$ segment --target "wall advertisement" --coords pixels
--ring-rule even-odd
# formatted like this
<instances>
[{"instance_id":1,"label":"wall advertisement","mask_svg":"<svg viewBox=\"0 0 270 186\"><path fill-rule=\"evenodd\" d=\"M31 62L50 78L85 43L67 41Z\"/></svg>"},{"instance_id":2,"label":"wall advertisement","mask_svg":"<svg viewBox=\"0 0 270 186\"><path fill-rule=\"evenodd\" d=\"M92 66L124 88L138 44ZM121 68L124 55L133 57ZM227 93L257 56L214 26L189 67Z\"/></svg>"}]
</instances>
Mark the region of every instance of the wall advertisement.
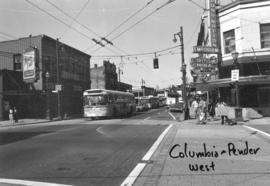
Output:
<instances>
[{"instance_id":1,"label":"wall advertisement","mask_svg":"<svg viewBox=\"0 0 270 186\"><path fill-rule=\"evenodd\" d=\"M33 48L28 48L23 54L23 80L27 83L32 83L36 81L38 76L38 57L38 53L37 49Z\"/></svg>"}]
</instances>

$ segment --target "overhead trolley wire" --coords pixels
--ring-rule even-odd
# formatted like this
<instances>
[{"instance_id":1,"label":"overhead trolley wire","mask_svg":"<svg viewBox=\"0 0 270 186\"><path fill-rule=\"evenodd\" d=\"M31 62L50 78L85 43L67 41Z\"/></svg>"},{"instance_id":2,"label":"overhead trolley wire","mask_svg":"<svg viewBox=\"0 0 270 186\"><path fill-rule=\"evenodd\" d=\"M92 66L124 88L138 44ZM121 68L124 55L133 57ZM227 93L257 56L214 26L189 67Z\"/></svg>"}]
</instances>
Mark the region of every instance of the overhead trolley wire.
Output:
<instances>
[{"instance_id":1,"label":"overhead trolley wire","mask_svg":"<svg viewBox=\"0 0 270 186\"><path fill-rule=\"evenodd\" d=\"M100 36L92 29L82 24L73 17L57 6L53 3L48 0L46 0L49 4L61 12L68 17L81 26L86 29L93 34L98 37L102 37ZM91 39L92 41L92 38Z\"/></svg>"},{"instance_id":2,"label":"overhead trolley wire","mask_svg":"<svg viewBox=\"0 0 270 186\"><path fill-rule=\"evenodd\" d=\"M61 23L68 27L69 27L69 25L63 21L47 11L43 9L37 5L28 0L25 0L25 1L38 9L50 16ZM92 40L92 38L90 38L90 37L79 30L73 27L70 27L71 29L82 35L88 39Z\"/></svg>"},{"instance_id":3,"label":"overhead trolley wire","mask_svg":"<svg viewBox=\"0 0 270 186\"><path fill-rule=\"evenodd\" d=\"M126 19L116 27L103 38L107 38L109 36L121 27L131 19L134 17L148 6L155 0L151 0L141 8L135 12ZM96 46L96 44L91 46L87 48L84 50L86 51L93 48L95 46Z\"/></svg>"},{"instance_id":4,"label":"overhead trolley wire","mask_svg":"<svg viewBox=\"0 0 270 186\"><path fill-rule=\"evenodd\" d=\"M46 0L48 3L61 12L68 17L81 26L86 29L97 37L100 38L100 39L105 41L109 44L110 44L122 52L126 53L126 52L118 47L114 46L111 42L112 41L107 40L106 37L103 37L98 34L92 29L87 26L86 26L81 23L76 19L60 8L53 3L48 0ZM97 44L102 45L100 46L105 47L105 45L100 41L98 41L94 38L90 39ZM107 49L114 53L115 53L115 52L107 48L105 49Z\"/></svg>"},{"instance_id":5,"label":"overhead trolley wire","mask_svg":"<svg viewBox=\"0 0 270 186\"><path fill-rule=\"evenodd\" d=\"M150 0L149 3L148 1L146 5L145 5L130 16L126 19L120 24L109 33L104 37L108 37L110 35L118 29L132 18L142 11L143 10L153 2L155 0Z\"/></svg>"},{"instance_id":6,"label":"overhead trolley wire","mask_svg":"<svg viewBox=\"0 0 270 186\"><path fill-rule=\"evenodd\" d=\"M90 0L86 0L88 1L83 5L81 9L75 17L76 21L78 19L80 15L84 10L87 6L89 4ZM73 25L75 21L73 21L70 25L63 33L60 37L61 39L63 37L66 32L70 29L71 26L72 28L72 24Z\"/></svg>"},{"instance_id":7,"label":"overhead trolley wire","mask_svg":"<svg viewBox=\"0 0 270 186\"><path fill-rule=\"evenodd\" d=\"M150 13L148 14L144 17L138 21L136 22L132 25L117 35L111 39L109 40L112 41L113 41L121 36L125 33L132 29L132 28L146 19L155 13L169 4L177 0L168 0L168 1L160 6ZM101 48L99 48L94 51L94 52L100 49Z\"/></svg>"},{"instance_id":8,"label":"overhead trolley wire","mask_svg":"<svg viewBox=\"0 0 270 186\"><path fill-rule=\"evenodd\" d=\"M120 33L111 39L111 41L112 41L118 38L122 35L127 32L135 26L143 21L158 11L169 4L175 1L176 0L168 0L168 1L159 7L155 9L155 10L148 14L140 20L135 23Z\"/></svg>"},{"instance_id":9,"label":"overhead trolley wire","mask_svg":"<svg viewBox=\"0 0 270 186\"><path fill-rule=\"evenodd\" d=\"M94 56L93 54L92 58L103 58L101 57L107 58L105 57L111 58L109 57L113 58L116 57L114 58L119 57L128 57L139 56L152 55L156 53L159 53L173 49L174 49L180 46L181 45L177 45L172 47L171 47L164 49L163 49L156 51L152 52L140 53L130 54L118 56L119 55L108 55Z\"/></svg>"},{"instance_id":10,"label":"overhead trolley wire","mask_svg":"<svg viewBox=\"0 0 270 186\"><path fill-rule=\"evenodd\" d=\"M82 35L88 39L92 41L93 41L93 38L90 37L79 30L73 27L71 27L66 23L52 14L47 11L43 9L37 5L28 0L24 0L28 3L40 10L50 16L66 26L73 30ZM73 18L72 19L76 21L79 25L80 23L78 21ZM98 34L93 31L92 33L98 36ZM114 53L115 53L115 52L107 48L109 50ZM90 31L89 27L88 30Z\"/></svg>"},{"instance_id":11,"label":"overhead trolley wire","mask_svg":"<svg viewBox=\"0 0 270 186\"><path fill-rule=\"evenodd\" d=\"M198 7L204 10L206 10L206 8L205 8L199 4L195 2L192 0L187 0L189 1Z\"/></svg>"},{"instance_id":12,"label":"overhead trolley wire","mask_svg":"<svg viewBox=\"0 0 270 186\"><path fill-rule=\"evenodd\" d=\"M11 35L0 31L0 34L4 35L5 37L14 38L15 38L15 37Z\"/></svg>"}]
</instances>

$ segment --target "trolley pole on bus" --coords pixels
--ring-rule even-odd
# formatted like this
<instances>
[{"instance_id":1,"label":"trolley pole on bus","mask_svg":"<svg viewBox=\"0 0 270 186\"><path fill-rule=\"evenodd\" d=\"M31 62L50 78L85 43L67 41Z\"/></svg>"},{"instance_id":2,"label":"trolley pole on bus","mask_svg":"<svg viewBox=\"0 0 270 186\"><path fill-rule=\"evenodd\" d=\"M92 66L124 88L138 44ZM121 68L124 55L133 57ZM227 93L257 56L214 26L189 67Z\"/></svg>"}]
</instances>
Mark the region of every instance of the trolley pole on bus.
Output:
<instances>
[{"instance_id":1,"label":"trolley pole on bus","mask_svg":"<svg viewBox=\"0 0 270 186\"><path fill-rule=\"evenodd\" d=\"M184 118L186 121L189 117L188 104L187 96L186 79L186 66L184 56L184 49L183 32L183 28L181 25L180 30L180 32L174 34L174 38L173 41L176 42L177 42L177 40L176 36L178 36L180 40L180 44L181 56L182 59L181 64L182 80L182 96L184 103Z\"/></svg>"}]
</instances>

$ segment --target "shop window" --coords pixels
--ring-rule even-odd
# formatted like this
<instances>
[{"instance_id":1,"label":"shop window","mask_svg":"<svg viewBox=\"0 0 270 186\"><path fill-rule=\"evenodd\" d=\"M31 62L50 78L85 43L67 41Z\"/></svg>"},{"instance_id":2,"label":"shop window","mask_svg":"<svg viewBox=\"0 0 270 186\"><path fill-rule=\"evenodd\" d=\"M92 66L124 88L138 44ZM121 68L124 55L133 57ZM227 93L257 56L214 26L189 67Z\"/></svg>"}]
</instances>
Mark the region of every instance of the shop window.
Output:
<instances>
[{"instance_id":1,"label":"shop window","mask_svg":"<svg viewBox=\"0 0 270 186\"><path fill-rule=\"evenodd\" d=\"M258 89L258 93L259 105L262 106L270 106L270 87L262 87Z\"/></svg>"},{"instance_id":2,"label":"shop window","mask_svg":"<svg viewBox=\"0 0 270 186\"><path fill-rule=\"evenodd\" d=\"M227 31L223 33L224 43L224 50L225 54L228 54L233 52L233 50L234 52L236 47L235 44L235 34L234 30L231 30Z\"/></svg>"},{"instance_id":3,"label":"shop window","mask_svg":"<svg viewBox=\"0 0 270 186\"><path fill-rule=\"evenodd\" d=\"M270 48L270 23L266 24L260 24L260 28L261 44L261 48Z\"/></svg>"}]
</instances>

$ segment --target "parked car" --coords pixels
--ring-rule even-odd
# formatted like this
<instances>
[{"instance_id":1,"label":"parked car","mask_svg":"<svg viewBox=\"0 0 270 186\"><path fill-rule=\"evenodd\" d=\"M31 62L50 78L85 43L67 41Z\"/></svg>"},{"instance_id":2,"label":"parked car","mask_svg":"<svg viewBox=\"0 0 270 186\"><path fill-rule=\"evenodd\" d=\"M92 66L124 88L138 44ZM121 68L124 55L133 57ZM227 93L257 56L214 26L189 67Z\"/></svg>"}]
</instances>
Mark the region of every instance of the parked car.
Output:
<instances>
[{"instance_id":1,"label":"parked car","mask_svg":"<svg viewBox=\"0 0 270 186\"><path fill-rule=\"evenodd\" d=\"M184 108L184 103L183 102L179 102L171 105L169 105L169 111L174 112L183 112Z\"/></svg>"},{"instance_id":2,"label":"parked car","mask_svg":"<svg viewBox=\"0 0 270 186\"><path fill-rule=\"evenodd\" d=\"M136 111L138 112L148 110L148 107L146 103L145 104L145 100L144 102L141 98L135 98L136 104Z\"/></svg>"}]
</instances>

